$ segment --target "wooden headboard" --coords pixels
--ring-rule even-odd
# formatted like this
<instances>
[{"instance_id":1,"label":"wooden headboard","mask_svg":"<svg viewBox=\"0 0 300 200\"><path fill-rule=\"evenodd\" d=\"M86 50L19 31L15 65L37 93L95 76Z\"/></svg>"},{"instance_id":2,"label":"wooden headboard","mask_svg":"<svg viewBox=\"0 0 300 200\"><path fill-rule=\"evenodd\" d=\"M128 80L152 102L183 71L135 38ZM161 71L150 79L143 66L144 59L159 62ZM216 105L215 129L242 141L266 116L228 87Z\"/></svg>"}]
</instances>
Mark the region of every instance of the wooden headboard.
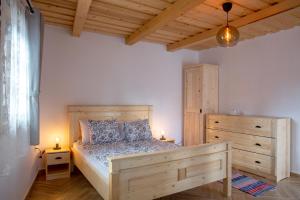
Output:
<instances>
[{"instance_id":1,"label":"wooden headboard","mask_svg":"<svg viewBox=\"0 0 300 200\"><path fill-rule=\"evenodd\" d=\"M113 106L115 105L108 106L104 105L96 106L81 106L71 105L67 108L69 120L69 146L72 146L74 142L75 142L80 138L81 134L79 120L83 119L100 120L114 119L122 121L131 121L141 119L148 119L151 127L152 125L152 106L148 105L123 105Z\"/></svg>"}]
</instances>

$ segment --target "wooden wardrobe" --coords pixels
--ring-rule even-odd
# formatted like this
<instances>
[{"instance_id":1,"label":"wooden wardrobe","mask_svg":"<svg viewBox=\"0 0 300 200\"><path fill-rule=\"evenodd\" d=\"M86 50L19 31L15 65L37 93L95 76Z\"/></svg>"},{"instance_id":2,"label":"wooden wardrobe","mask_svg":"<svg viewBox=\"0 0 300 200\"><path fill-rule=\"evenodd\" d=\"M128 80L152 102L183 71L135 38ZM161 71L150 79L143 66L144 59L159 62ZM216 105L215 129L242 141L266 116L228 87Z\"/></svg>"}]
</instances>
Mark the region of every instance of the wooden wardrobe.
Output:
<instances>
[{"instance_id":1,"label":"wooden wardrobe","mask_svg":"<svg viewBox=\"0 0 300 200\"><path fill-rule=\"evenodd\" d=\"M195 145L204 143L205 139L205 113L218 113L218 65L202 64L194 65L184 66L183 71L183 109L184 113L183 126L183 140L184 146Z\"/></svg>"}]
</instances>

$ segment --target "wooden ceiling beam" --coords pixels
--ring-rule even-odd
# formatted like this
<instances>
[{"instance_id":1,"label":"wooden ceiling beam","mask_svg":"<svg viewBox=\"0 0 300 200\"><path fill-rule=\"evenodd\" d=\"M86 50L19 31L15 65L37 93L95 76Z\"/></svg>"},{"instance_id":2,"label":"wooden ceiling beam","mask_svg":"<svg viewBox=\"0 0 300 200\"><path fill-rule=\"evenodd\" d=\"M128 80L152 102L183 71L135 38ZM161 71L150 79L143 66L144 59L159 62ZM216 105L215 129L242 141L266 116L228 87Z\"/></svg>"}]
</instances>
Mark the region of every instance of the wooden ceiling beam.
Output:
<instances>
[{"instance_id":1,"label":"wooden ceiling beam","mask_svg":"<svg viewBox=\"0 0 300 200\"><path fill-rule=\"evenodd\" d=\"M279 3L269 7L256 12L250 14L246 16L230 22L230 25L234 26L238 28L255 22L266 18L275 15L289 10L297 7L300 6L300 0L286 0ZM201 44L202 43L213 37L215 37L218 31L222 26L220 26L207 31L203 32L179 41L172 44L167 45L167 50L170 51L175 51L184 48L186 48Z\"/></svg>"},{"instance_id":2,"label":"wooden ceiling beam","mask_svg":"<svg viewBox=\"0 0 300 200\"><path fill-rule=\"evenodd\" d=\"M171 21L177 18L182 15L187 11L204 2L206 0L177 0L177 1L163 11L161 13L154 17L149 21L126 38L126 44L131 45L141 40L147 36L154 32Z\"/></svg>"},{"instance_id":3,"label":"wooden ceiling beam","mask_svg":"<svg viewBox=\"0 0 300 200\"><path fill-rule=\"evenodd\" d=\"M92 0L78 0L77 3L76 13L75 16L73 26L73 36L75 36L79 37L83 28L88 15L89 10L92 2Z\"/></svg>"}]
</instances>

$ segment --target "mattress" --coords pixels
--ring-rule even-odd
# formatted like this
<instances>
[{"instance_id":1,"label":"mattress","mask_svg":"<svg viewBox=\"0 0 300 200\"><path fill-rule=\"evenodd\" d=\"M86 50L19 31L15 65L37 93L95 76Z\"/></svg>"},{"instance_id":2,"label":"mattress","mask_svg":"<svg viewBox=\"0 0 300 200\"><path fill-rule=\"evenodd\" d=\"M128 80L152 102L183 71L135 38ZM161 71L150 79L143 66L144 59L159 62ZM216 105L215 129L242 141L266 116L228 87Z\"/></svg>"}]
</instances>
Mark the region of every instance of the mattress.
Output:
<instances>
[{"instance_id":1,"label":"mattress","mask_svg":"<svg viewBox=\"0 0 300 200\"><path fill-rule=\"evenodd\" d=\"M179 146L175 144L161 141L156 139L147 140L131 142L121 141L121 142L105 144L88 145L84 145L80 142L74 143L73 147L73 151L75 150L80 156L85 158L89 165L91 165L101 172L103 176L108 177L108 158L116 156L135 154L140 153L153 152L157 151L177 149Z\"/></svg>"}]
</instances>

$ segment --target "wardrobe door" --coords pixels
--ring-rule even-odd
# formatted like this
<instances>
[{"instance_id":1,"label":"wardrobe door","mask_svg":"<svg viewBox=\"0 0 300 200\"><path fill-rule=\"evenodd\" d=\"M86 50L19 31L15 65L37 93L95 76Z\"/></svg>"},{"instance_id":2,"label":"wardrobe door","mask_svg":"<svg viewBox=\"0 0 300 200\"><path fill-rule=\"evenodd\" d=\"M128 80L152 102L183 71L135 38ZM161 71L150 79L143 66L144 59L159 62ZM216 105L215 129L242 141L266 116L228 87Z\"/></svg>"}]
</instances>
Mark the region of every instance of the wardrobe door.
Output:
<instances>
[{"instance_id":1,"label":"wardrobe door","mask_svg":"<svg viewBox=\"0 0 300 200\"><path fill-rule=\"evenodd\" d=\"M202 103L201 101L202 97L202 67L198 68L193 68L184 70L184 145L187 146L191 145L195 145L203 143L203 133L200 128L200 122L202 117L200 112Z\"/></svg>"}]
</instances>

